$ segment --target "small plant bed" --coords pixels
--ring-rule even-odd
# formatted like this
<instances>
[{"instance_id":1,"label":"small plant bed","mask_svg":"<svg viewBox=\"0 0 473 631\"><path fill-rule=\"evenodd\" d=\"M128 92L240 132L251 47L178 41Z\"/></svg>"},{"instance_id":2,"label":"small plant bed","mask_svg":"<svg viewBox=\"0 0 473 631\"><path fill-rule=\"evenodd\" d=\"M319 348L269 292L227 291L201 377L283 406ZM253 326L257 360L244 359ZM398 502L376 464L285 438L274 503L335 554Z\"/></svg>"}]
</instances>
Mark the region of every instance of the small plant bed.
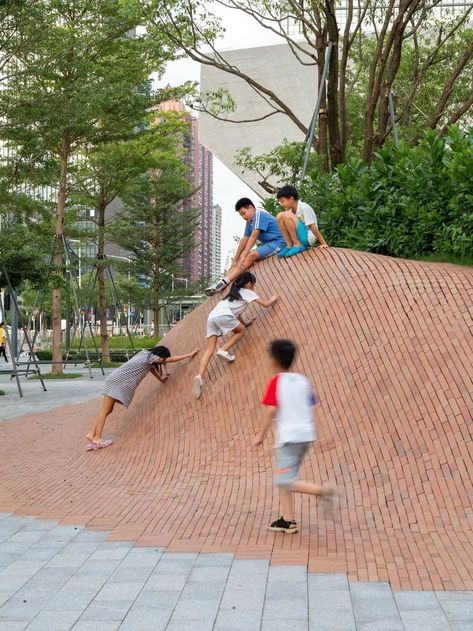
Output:
<instances>
[{"instance_id":1,"label":"small plant bed","mask_svg":"<svg viewBox=\"0 0 473 631\"><path fill-rule=\"evenodd\" d=\"M41 376L44 380L63 379L70 379L79 378L83 376L83 374L81 373L64 373L59 375L55 375L51 373L42 373ZM34 375L33 377L29 377L29 379L40 379L39 375Z\"/></svg>"}]
</instances>

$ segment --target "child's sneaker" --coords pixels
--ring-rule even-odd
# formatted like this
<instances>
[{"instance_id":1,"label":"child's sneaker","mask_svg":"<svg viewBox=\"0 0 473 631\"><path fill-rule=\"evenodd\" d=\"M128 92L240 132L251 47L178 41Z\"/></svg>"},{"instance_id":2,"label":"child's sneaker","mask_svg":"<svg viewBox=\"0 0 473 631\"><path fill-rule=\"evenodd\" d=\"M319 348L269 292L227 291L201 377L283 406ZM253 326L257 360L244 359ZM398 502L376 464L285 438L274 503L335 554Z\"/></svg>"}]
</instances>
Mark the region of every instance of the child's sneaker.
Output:
<instances>
[{"instance_id":1,"label":"child's sneaker","mask_svg":"<svg viewBox=\"0 0 473 631\"><path fill-rule=\"evenodd\" d=\"M203 389L203 381L200 375L196 375L193 382L192 389L192 395L195 399L199 399L201 397Z\"/></svg>"},{"instance_id":2,"label":"child's sneaker","mask_svg":"<svg viewBox=\"0 0 473 631\"><path fill-rule=\"evenodd\" d=\"M234 361L235 361L235 356L234 356L230 354L226 351L219 349L221 350L217 351L216 355L222 358L228 362L230 363Z\"/></svg>"},{"instance_id":3,"label":"child's sneaker","mask_svg":"<svg viewBox=\"0 0 473 631\"><path fill-rule=\"evenodd\" d=\"M294 246L288 249L283 256L283 258L288 258L293 256L306 250L307 249L305 246L301 245L302 246Z\"/></svg>"},{"instance_id":4,"label":"child's sneaker","mask_svg":"<svg viewBox=\"0 0 473 631\"><path fill-rule=\"evenodd\" d=\"M287 246L278 252L277 256L280 258L284 258L286 254L290 248Z\"/></svg>"},{"instance_id":5,"label":"child's sneaker","mask_svg":"<svg viewBox=\"0 0 473 631\"><path fill-rule=\"evenodd\" d=\"M204 294L208 296L212 296L216 293L218 293L224 290L229 284L229 282L224 278L223 278L218 281L212 285L204 289Z\"/></svg>"},{"instance_id":6,"label":"child's sneaker","mask_svg":"<svg viewBox=\"0 0 473 631\"><path fill-rule=\"evenodd\" d=\"M284 532L289 534L293 534L297 532L298 528L296 523L294 520L290 521L286 521L282 516L279 519L271 523L268 529L272 531L279 532Z\"/></svg>"}]
</instances>

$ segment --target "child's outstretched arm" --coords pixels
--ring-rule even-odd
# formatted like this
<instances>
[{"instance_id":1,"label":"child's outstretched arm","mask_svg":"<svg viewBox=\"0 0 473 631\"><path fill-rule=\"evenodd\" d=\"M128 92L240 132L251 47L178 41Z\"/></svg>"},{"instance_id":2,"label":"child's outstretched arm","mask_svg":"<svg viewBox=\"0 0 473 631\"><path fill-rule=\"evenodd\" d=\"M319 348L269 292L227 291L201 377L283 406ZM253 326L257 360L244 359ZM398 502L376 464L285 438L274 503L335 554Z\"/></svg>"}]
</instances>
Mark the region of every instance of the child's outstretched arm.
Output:
<instances>
[{"instance_id":1,"label":"child's outstretched arm","mask_svg":"<svg viewBox=\"0 0 473 631\"><path fill-rule=\"evenodd\" d=\"M165 360L159 363L164 364L174 363L187 359L194 357L199 351L198 347L191 352L187 354L182 355L174 356L164 359Z\"/></svg>"},{"instance_id":2,"label":"child's outstretched arm","mask_svg":"<svg viewBox=\"0 0 473 631\"><path fill-rule=\"evenodd\" d=\"M263 422L260 431L256 435L253 441L253 445L256 446L260 445L263 441L267 432L273 421L276 411L276 407L269 406L265 408L263 415Z\"/></svg>"},{"instance_id":3,"label":"child's outstretched arm","mask_svg":"<svg viewBox=\"0 0 473 631\"><path fill-rule=\"evenodd\" d=\"M254 302L265 308L267 308L273 305L278 300L279 296L277 295L273 295L268 302L260 298L256 299Z\"/></svg>"}]
</instances>

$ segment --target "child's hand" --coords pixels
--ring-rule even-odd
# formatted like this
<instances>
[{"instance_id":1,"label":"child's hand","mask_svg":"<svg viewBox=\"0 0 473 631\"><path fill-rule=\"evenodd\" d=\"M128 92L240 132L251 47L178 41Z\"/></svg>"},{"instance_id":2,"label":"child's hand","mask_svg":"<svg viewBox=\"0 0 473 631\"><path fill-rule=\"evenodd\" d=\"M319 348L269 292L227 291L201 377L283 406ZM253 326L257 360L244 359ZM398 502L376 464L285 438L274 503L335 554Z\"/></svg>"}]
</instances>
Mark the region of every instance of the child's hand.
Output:
<instances>
[{"instance_id":1,"label":"child's hand","mask_svg":"<svg viewBox=\"0 0 473 631\"><path fill-rule=\"evenodd\" d=\"M191 357L195 357L199 352L199 348L195 348L191 353Z\"/></svg>"},{"instance_id":2,"label":"child's hand","mask_svg":"<svg viewBox=\"0 0 473 631\"><path fill-rule=\"evenodd\" d=\"M161 376L161 378L162 382L166 381L170 376L170 373L166 373Z\"/></svg>"},{"instance_id":3,"label":"child's hand","mask_svg":"<svg viewBox=\"0 0 473 631\"><path fill-rule=\"evenodd\" d=\"M245 326L248 327L252 325L256 319L256 316L255 316L251 318L246 322Z\"/></svg>"},{"instance_id":4,"label":"child's hand","mask_svg":"<svg viewBox=\"0 0 473 631\"><path fill-rule=\"evenodd\" d=\"M277 295L273 295L270 300L271 301L269 301L271 305L275 304L279 298L279 296Z\"/></svg>"},{"instance_id":5,"label":"child's hand","mask_svg":"<svg viewBox=\"0 0 473 631\"><path fill-rule=\"evenodd\" d=\"M258 446L262 444L264 439L264 436L262 436L261 432L258 432L254 438L252 442L253 446L257 447Z\"/></svg>"},{"instance_id":6,"label":"child's hand","mask_svg":"<svg viewBox=\"0 0 473 631\"><path fill-rule=\"evenodd\" d=\"M322 244L321 243L318 247L318 249L328 249L330 246L326 243Z\"/></svg>"}]
</instances>

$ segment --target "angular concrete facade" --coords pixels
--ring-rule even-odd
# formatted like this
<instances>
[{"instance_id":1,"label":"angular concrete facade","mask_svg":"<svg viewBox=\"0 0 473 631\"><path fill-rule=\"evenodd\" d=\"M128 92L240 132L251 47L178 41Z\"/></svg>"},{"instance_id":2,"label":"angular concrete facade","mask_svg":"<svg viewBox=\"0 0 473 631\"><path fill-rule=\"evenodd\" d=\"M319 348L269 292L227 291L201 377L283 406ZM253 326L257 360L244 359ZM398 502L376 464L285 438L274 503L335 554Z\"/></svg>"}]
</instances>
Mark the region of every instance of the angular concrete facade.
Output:
<instances>
[{"instance_id":1,"label":"angular concrete facade","mask_svg":"<svg viewBox=\"0 0 473 631\"><path fill-rule=\"evenodd\" d=\"M274 45L262 47L247 48L221 53L226 60L273 92L290 107L304 124L308 125L312 116L317 95L317 68L313 66L304 66L299 63L287 45ZM303 140L304 136L300 129L284 114L278 113L261 121L236 124L218 120L207 114L201 114L199 119L200 135L200 142L259 195L264 192L258 183L257 175L243 171L234 162L236 152L245 147L250 147L254 156L270 151L284 140ZM273 110L264 99L243 80L233 75L208 66L201 66L201 92L211 92L220 88L227 89L236 104L236 110L228 115L228 120L243 120L259 118Z\"/></svg>"}]
</instances>

